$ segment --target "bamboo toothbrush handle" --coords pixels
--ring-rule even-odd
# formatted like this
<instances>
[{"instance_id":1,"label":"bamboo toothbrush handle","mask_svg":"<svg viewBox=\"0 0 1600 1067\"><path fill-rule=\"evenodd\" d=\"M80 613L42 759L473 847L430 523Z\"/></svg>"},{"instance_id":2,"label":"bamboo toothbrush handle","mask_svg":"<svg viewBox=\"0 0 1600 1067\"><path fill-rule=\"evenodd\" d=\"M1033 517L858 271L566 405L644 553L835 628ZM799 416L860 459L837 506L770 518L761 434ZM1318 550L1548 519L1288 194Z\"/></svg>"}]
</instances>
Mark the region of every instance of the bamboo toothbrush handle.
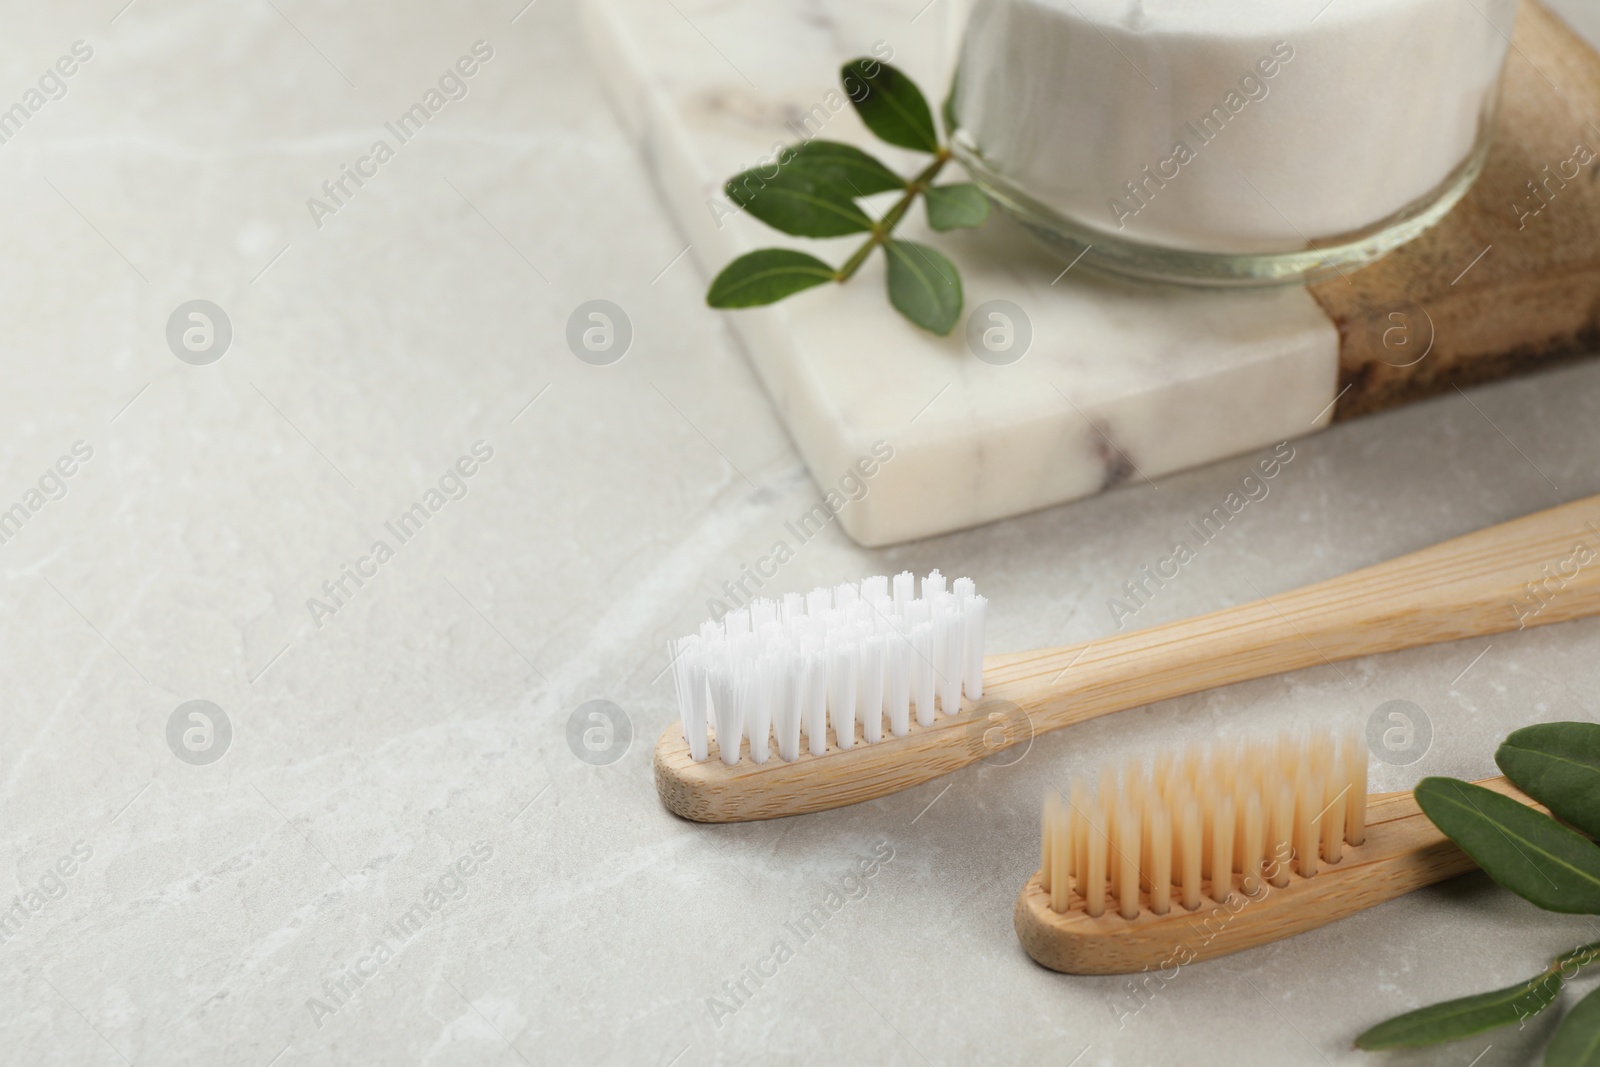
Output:
<instances>
[{"instance_id":1,"label":"bamboo toothbrush handle","mask_svg":"<svg viewBox=\"0 0 1600 1067\"><path fill-rule=\"evenodd\" d=\"M1255 947L1316 928L1416 890L1476 869L1475 863L1422 813L1410 791L1369 796L1367 837L1361 846L1347 846L1339 864L1323 864L1311 879L1293 875L1282 889L1267 885L1252 899L1237 891L1225 906L1207 898L1197 912L1188 912L1175 903L1165 917L1143 911L1133 920L1123 920L1113 909L1094 919L1084 913L1079 902L1063 913L1054 912L1036 874L1026 883L1015 904L1014 925L1024 949L1039 963L1054 970L1075 974L1116 974L1161 971ZM1534 802L1502 776L1476 783L1535 807Z\"/></svg>"},{"instance_id":2,"label":"bamboo toothbrush handle","mask_svg":"<svg viewBox=\"0 0 1600 1067\"><path fill-rule=\"evenodd\" d=\"M1362 656L1600 614L1600 496L1585 498L1444 542L1399 558L1305 587L1193 618L1058 649L990 657L985 664L985 699L1009 700L1025 710L1035 732L1047 731L1104 714L1238 682Z\"/></svg>"},{"instance_id":3,"label":"bamboo toothbrush handle","mask_svg":"<svg viewBox=\"0 0 1600 1067\"><path fill-rule=\"evenodd\" d=\"M1333 579L1209 614L1062 648L991 656L985 660L983 701L902 736L842 751L832 744L824 755L755 765L747 754L735 765L722 764L714 740L708 761L693 762L676 722L664 731L656 749L655 774L658 792L671 811L700 822L746 821L819 811L884 796L961 768L1045 732L1102 715L1234 683L1371 654L1600 614L1600 500L1598 495L1546 510Z\"/></svg>"}]
</instances>

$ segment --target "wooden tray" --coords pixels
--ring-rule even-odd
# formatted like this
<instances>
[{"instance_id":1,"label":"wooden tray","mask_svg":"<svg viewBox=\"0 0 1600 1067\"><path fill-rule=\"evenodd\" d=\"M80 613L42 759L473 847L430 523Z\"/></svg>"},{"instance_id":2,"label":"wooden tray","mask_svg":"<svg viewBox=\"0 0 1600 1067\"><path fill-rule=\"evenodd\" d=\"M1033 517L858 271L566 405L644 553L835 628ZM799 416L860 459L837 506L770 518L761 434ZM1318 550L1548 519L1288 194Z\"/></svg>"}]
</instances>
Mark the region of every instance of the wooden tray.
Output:
<instances>
[{"instance_id":1,"label":"wooden tray","mask_svg":"<svg viewBox=\"0 0 1600 1067\"><path fill-rule=\"evenodd\" d=\"M1496 139L1484 172L1468 195L1436 227L1379 262L1344 279L1312 285L1311 292L1339 330L1340 396L1334 417L1344 419L1414 401L1449 389L1522 373L1600 350L1600 125L1600 56L1537 0L1526 0L1520 10L1504 78Z\"/></svg>"}]
</instances>

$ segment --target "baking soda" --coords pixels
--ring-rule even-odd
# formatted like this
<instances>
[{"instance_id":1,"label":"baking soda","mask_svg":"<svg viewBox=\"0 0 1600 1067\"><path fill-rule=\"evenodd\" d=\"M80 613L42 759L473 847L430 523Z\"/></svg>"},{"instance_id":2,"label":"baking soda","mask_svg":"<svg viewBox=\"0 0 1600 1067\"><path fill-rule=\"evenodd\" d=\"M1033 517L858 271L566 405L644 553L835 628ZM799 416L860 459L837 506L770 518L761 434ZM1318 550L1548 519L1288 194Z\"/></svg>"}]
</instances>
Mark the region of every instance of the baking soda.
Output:
<instances>
[{"instance_id":1,"label":"baking soda","mask_svg":"<svg viewBox=\"0 0 1600 1067\"><path fill-rule=\"evenodd\" d=\"M1076 223L1126 239L1186 250L1230 253L1291 252L1323 239L1367 229L1434 193L1472 154L1492 105L1516 7L1515 0L986 0L974 11L963 46L957 102L962 139L994 172L1041 205Z\"/></svg>"}]
</instances>

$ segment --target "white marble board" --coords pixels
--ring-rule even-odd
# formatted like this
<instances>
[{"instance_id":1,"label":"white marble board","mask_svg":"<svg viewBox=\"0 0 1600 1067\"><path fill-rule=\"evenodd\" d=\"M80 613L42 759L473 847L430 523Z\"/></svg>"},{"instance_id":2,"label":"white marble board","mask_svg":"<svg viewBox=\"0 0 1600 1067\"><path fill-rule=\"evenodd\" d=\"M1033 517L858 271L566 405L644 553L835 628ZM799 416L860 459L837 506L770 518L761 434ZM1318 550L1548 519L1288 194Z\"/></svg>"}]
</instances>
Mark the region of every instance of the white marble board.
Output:
<instances>
[{"instance_id":1,"label":"white marble board","mask_svg":"<svg viewBox=\"0 0 1600 1067\"><path fill-rule=\"evenodd\" d=\"M1009 220L995 216L978 232L932 236L916 212L902 232L947 250L962 270L968 313L989 299L1006 299L1024 309L1034 337L1022 360L998 367L970 353L962 326L944 339L913 328L887 306L879 256L850 284L811 290L774 307L726 313L820 489L836 489L879 441L894 453L857 489L835 497L840 523L857 542L871 547L935 535L1074 500L1130 480L1145 480L1310 432L1330 420L1338 381L1338 332L1303 287L1232 294L1125 286L1069 271ZM932 95L941 95L960 13L924 8L925 0L775 5L696 0L588 0L585 17L594 62L692 256L707 279L735 256L764 245L793 244L838 263L853 249L852 241L807 241L783 236L747 216L727 216L720 183L797 138L793 124L807 112L827 116L815 135L861 144L910 170L911 154L877 145L835 91L839 64L880 45Z\"/></svg>"}]
</instances>

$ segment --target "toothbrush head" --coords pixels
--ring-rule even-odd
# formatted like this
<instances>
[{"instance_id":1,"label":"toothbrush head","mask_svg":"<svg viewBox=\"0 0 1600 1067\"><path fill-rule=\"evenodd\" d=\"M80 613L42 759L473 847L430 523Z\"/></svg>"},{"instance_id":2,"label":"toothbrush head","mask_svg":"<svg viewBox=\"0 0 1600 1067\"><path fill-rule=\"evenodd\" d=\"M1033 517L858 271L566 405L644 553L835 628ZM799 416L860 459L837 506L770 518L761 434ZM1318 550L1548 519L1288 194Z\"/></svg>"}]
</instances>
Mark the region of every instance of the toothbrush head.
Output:
<instances>
[{"instance_id":1,"label":"toothbrush head","mask_svg":"<svg viewBox=\"0 0 1600 1067\"><path fill-rule=\"evenodd\" d=\"M1118 973L1209 958L1330 921L1372 903L1349 877L1377 856L1366 845L1368 828L1367 747L1362 735L1319 732L1160 752L1148 765L1137 760L1104 768L1092 782L1078 781L1046 797L1041 823L1041 867L1017 900L1016 927L1025 947L1040 963L1072 973Z\"/></svg>"},{"instance_id":2,"label":"toothbrush head","mask_svg":"<svg viewBox=\"0 0 1600 1067\"><path fill-rule=\"evenodd\" d=\"M698 763L714 758L731 767L745 761L759 767L774 758L790 763L885 740L885 729L895 739L910 734L913 710L919 727L932 727L939 714L959 715L963 696L975 703L982 695L984 629L987 603L969 578L958 578L949 587L937 569L923 579L918 597L912 573L880 576L774 599L758 598L738 610L702 624L698 633L668 643L682 734L691 761Z\"/></svg>"},{"instance_id":3,"label":"toothbrush head","mask_svg":"<svg viewBox=\"0 0 1600 1067\"><path fill-rule=\"evenodd\" d=\"M770 599L759 599L702 625L698 634L667 643L680 717L660 734L653 763L657 791L668 810L697 822L749 821L825 810L895 792L976 762L1021 759L1034 737L1034 709L1016 698L1035 693L1041 668L1030 654L983 657L987 603L967 577L950 583L936 570L919 583L910 572ZM987 686L984 678L998 670L1001 685Z\"/></svg>"}]
</instances>

